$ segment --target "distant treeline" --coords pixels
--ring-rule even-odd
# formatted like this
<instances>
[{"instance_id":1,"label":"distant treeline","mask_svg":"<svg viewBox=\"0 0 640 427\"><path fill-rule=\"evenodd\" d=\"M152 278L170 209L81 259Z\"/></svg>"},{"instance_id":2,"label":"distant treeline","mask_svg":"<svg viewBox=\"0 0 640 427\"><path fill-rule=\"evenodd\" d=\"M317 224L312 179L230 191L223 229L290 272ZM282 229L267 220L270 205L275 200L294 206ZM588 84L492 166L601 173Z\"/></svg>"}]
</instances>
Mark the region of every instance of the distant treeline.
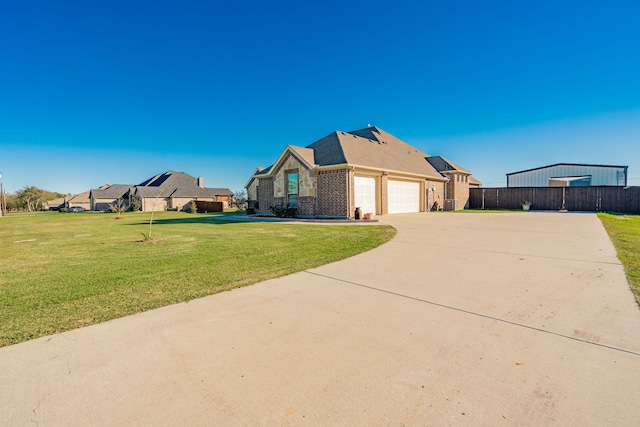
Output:
<instances>
[{"instance_id":1,"label":"distant treeline","mask_svg":"<svg viewBox=\"0 0 640 427\"><path fill-rule=\"evenodd\" d=\"M4 201L3 202L5 211L26 211L30 212L43 210L43 204L48 201L64 197L68 195L41 189L34 186L25 186L25 187L13 194L7 193Z\"/></svg>"}]
</instances>

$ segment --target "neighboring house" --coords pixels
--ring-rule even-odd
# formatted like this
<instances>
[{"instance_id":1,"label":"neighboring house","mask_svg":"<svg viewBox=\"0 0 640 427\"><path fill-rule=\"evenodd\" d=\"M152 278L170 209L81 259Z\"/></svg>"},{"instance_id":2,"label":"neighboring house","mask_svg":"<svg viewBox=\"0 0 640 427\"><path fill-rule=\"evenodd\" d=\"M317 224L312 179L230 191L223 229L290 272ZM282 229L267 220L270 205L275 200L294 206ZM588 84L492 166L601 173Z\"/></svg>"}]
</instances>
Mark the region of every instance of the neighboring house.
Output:
<instances>
[{"instance_id":1,"label":"neighboring house","mask_svg":"<svg viewBox=\"0 0 640 427\"><path fill-rule=\"evenodd\" d=\"M134 195L140 197L142 204L142 211L162 210L166 209L175 210L189 210L191 201L215 201L223 203L223 207L227 208L231 206L233 196L233 192L226 188L210 188L204 187L204 181L202 177L196 178L182 172L169 171L157 175L136 186Z\"/></svg>"},{"instance_id":2,"label":"neighboring house","mask_svg":"<svg viewBox=\"0 0 640 427\"><path fill-rule=\"evenodd\" d=\"M468 198L471 172L441 158L434 158L433 162L439 165L450 165L450 169L441 173L431 164L429 155L377 127L369 127L349 132L336 131L305 147L288 145L272 166L256 170L247 184L248 203L250 208L257 204L262 214L269 214L271 206L287 206L297 208L298 216L350 218L356 216L356 207L363 214L387 214L411 212L421 212L445 207L445 199L450 201L449 205L463 207L468 203ZM454 204L447 197L460 197ZM478 180L473 180L473 185L479 185Z\"/></svg>"},{"instance_id":3,"label":"neighboring house","mask_svg":"<svg viewBox=\"0 0 640 427\"><path fill-rule=\"evenodd\" d=\"M141 211L176 210L189 210L191 201L212 201L222 202L224 207L230 207L234 193L226 188L205 188L203 178L195 178L183 172L167 171L151 178L138 185L114 185L108 184L91 191L91 210L108 210L110 206L114 206L121 196L127 208L131 205L133 197L140 197Z\"/></svg>"},{"instance_id":4,"label":"neighboring house","mask_svg":"<svg viewBox=\"0 0 640 427\"><path fill-rule=\"evenodd\" d=\"M44 202L42 206L44 211L45 210L51 210L56 211L67 206L66 203L67 199L71 197L69 196L65 196L67 197L58 198L48 201Z\"/></svg>"},{"instance_id":5,"label":"neighboring house","mask_svg":"<svg viewBox=\"0 0 640 427\"><path fill-rule=\"evenodd\" d=\"M507 187L548 187L591 186L626 186L628 166L561 163L506 174L507 180Z\"/></svg>"},{"instance_id":6,"label":"neighboring house","mask_svg":"<svg viewBox=\"0 0 640 427\"><path fill-rule=\"evenodd\" d=\"M77 206L81 207L86 210L91 210L90 192L88 191L79 194L75 196L66 196L62 198L59 198L43 203L43 210L59 210L62 208L69 208L73 206Z\"/></svg>"},{"instance_id":7,"label":"neighboring house","mask_svg":"<svg viewBox=\"0 0 640 427\"><path fill-rule=\"evenodd\" d=\"M90 190L90 210L95 211L108 211L111 206L116 206L120 198L126 209L130 204L134 186L119 184L105 184L99 188Z\"/></svg>"},{"instance_id":8,"label":"neighboring house","mask_svg":"<svg viewBox=\"0 0 640 427\"><path fill-rule=\"evenodd\" d=\"M67 208L74 207L81 207L86 210L91 210L91 206L90 191L86 191L70 198L67 198L66 205Z\"/></svg>"}]
</instances>

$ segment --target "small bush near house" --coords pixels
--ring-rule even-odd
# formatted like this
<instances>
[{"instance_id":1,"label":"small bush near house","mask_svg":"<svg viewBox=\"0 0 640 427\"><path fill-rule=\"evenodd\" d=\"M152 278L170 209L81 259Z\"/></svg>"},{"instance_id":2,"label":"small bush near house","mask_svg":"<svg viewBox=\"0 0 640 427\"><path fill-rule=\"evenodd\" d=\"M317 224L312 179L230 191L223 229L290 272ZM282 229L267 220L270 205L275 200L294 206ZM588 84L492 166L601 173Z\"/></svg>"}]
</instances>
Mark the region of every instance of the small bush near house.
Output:
<instances>
[{"instance_id":1,"label":"small bush near house","mask_svg":"<svg viewBox=\"0 0 640 427\"><path fill-rule=\"evenodd\" d=\"M69 209L65 207L61 208L59 210L60 213L68 213L69 211Z\"/></svg>"},{"instance_id":2,"label":"small bush near house","mask_svg":"<svg viewBox=\"0 0 640 427\"><path fill-rule=\"evenodd\" d=\"M193 214L195 214L198 212L197 205L196 201L194 200L193 199L190 203L189 212Z\"/></svg>"},{"instance_id":3,"label":"small bush near house","mask_svg":"<svg viewBox=\"0 0 640 427\"><path fill-rule=\"evenodd\" d=\"M280 205L276 206L271 206L270 209L273 214L280 218L294 218L297 214L297 208L282 206L284 205Z\"/></svg>"}]
</instances>

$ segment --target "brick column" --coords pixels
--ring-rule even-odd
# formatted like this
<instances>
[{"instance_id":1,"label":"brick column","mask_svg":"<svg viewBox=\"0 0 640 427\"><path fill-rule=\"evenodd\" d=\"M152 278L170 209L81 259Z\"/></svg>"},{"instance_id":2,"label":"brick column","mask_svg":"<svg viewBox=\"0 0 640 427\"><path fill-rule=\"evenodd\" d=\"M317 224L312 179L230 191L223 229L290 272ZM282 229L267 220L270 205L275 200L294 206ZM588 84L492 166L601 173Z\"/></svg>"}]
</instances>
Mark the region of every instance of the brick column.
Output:
<instances>
[{"instance_id":1,"label":"brick column","mask_svg":"<svg viewBox=\"0 0 640 427\"><path fill-rule=\"evenodd\" d=\"M388 177L387 173L383 173L380 179L380 195L379 193L380 202L381 214L384 215L388 214Z\"/></svg>"}]
</instances>

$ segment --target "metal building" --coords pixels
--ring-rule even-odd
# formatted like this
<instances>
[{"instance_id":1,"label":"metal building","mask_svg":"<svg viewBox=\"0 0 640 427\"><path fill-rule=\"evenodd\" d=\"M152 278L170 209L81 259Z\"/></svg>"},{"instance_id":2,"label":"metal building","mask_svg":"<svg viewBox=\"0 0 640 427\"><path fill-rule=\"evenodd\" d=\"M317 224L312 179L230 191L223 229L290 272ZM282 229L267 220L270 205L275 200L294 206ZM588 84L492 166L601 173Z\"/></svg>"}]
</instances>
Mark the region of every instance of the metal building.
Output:
<instances>
[{"instance_id":1,"label":"metal building","mask_svg":"<svg viewBox=\"0 0 640 427\"><path fill-rule=\"evenodd\" d=\"M627 172L628 166L597 165L561 163L506 174L507 180L507 187L555 187L592 186L627 186Z\"/></svg>"}]
</instances>

